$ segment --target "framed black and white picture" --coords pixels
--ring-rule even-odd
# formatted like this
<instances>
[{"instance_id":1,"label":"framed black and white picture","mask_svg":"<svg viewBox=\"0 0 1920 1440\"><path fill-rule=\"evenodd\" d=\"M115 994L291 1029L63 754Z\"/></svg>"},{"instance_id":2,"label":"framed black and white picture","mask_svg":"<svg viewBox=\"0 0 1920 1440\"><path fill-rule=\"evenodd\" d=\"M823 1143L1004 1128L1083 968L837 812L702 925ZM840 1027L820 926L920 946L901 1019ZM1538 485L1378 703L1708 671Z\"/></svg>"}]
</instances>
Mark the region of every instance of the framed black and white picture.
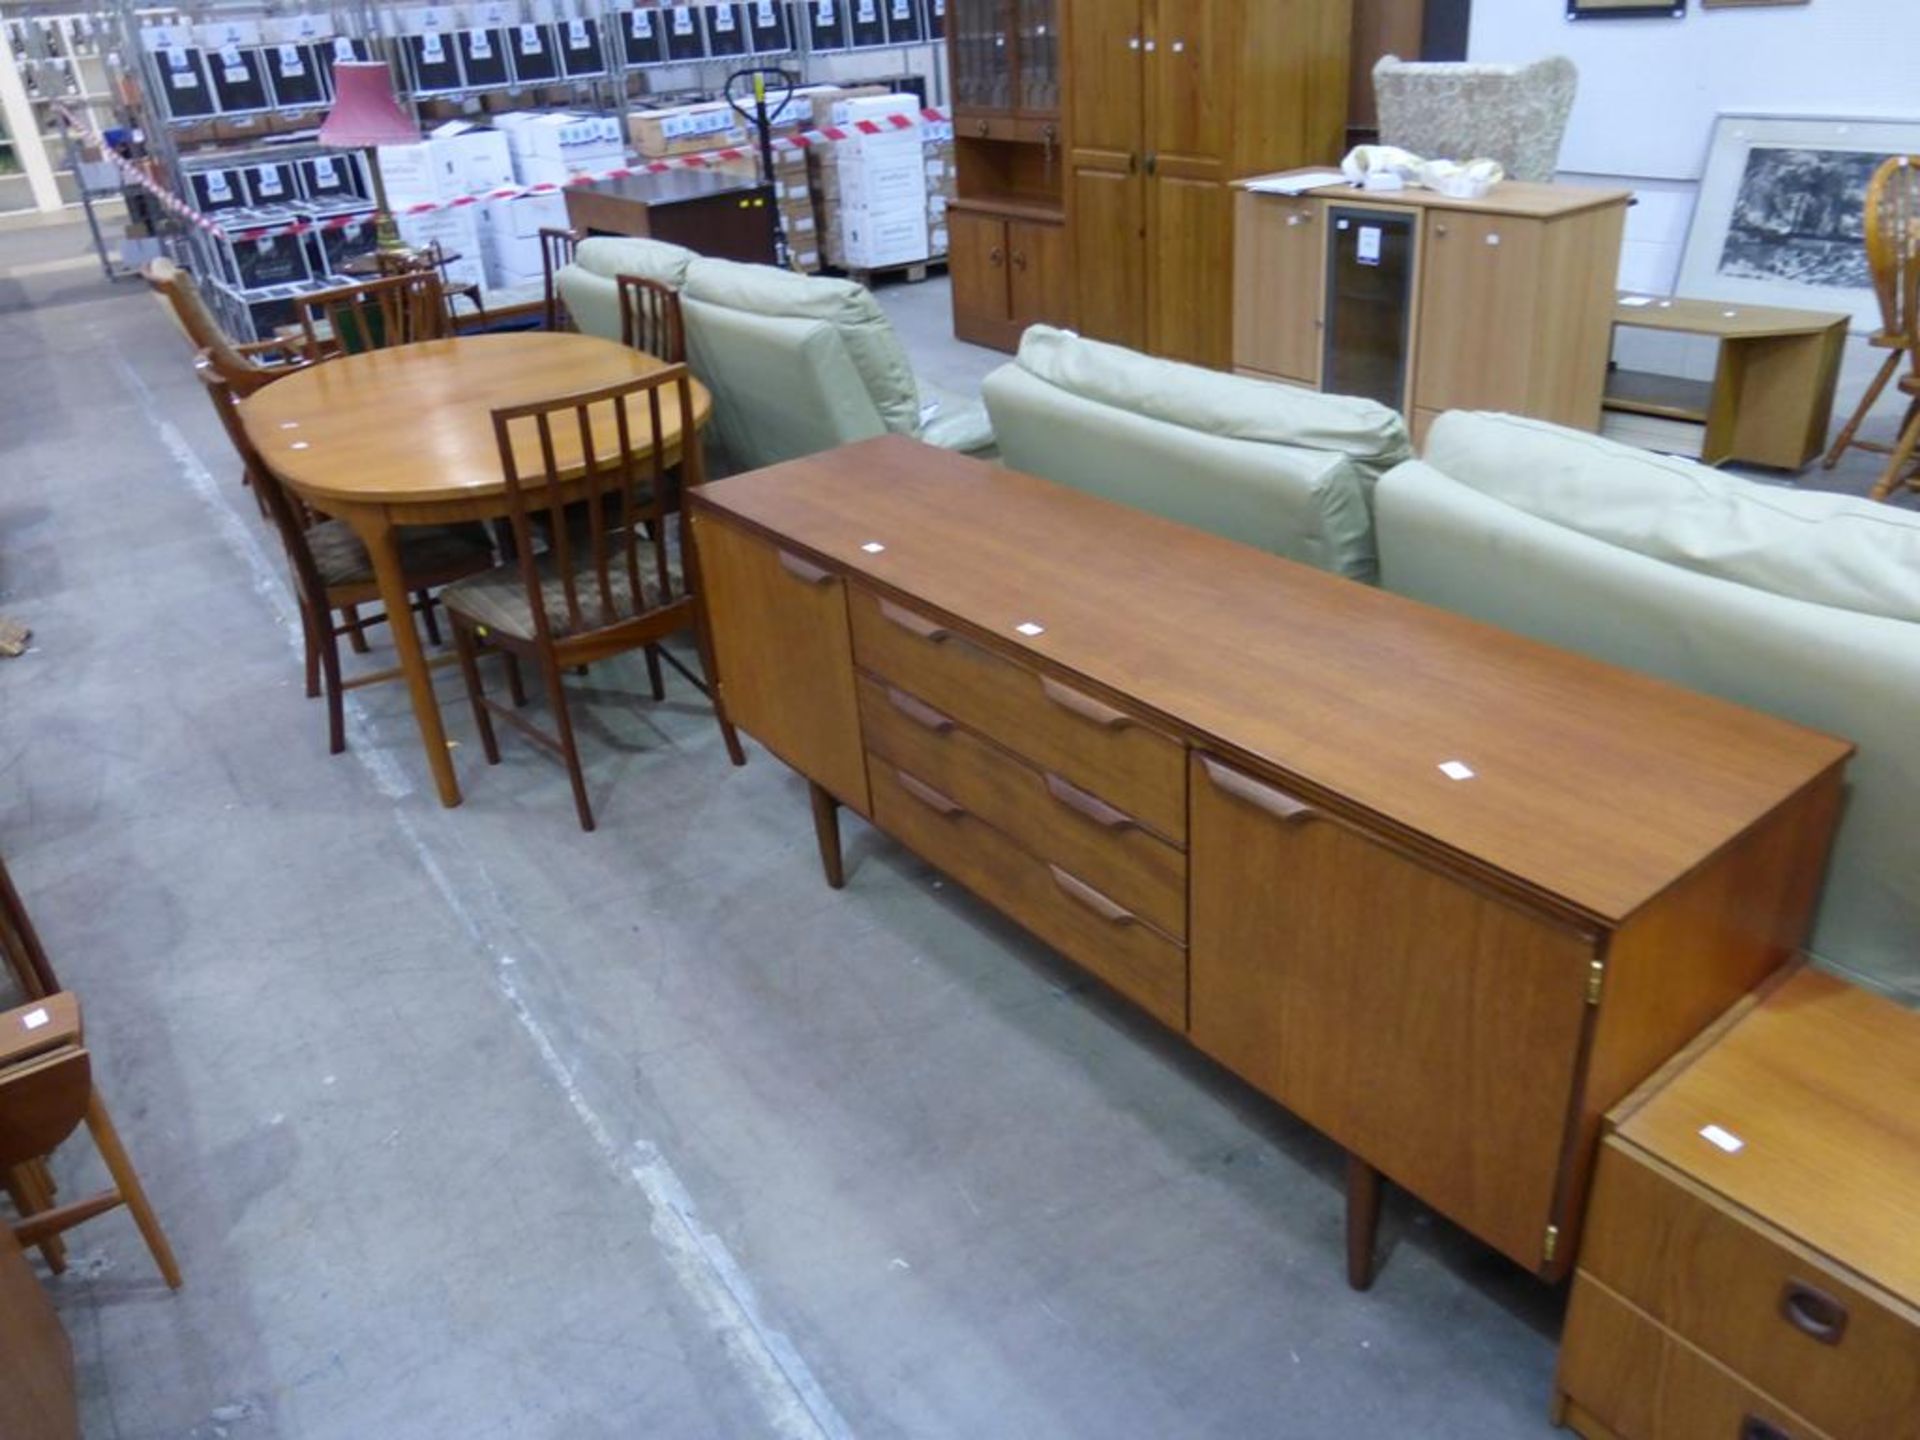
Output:
<instances>
[{"instance_id":1,"label":"framed black and white picture","mask_svg":"<svg viewBox=\"0 0 1920 1440\"><path fill-rule=\"evenodd\" d=\"M1872 173L1888 155L1920 153L1920 121L1723 114L1718 116L1678 281L1683 294L1743 303L1851 312L1857 328L1872 329L1880 322L1864 246L1864 202Z\"/></svg>"}]
</instances>

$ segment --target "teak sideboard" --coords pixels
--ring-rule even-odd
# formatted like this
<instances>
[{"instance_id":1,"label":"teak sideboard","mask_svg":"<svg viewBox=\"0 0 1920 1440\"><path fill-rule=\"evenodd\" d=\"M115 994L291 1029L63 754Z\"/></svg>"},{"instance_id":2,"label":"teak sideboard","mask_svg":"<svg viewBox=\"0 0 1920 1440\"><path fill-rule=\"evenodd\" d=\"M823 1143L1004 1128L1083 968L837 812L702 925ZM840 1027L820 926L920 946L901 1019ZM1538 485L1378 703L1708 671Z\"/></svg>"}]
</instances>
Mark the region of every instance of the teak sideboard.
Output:
<instances>
[{"instance_id":1,"label":"teak sideboard","mask_svg":"<svg viewBox=\"0 0 1920 1440\"><path fill-rule=\"evenodd\" d=\"M1848 745L1768 716L1586 659L1029 476L891 436L708 485L689 496L723 703L730 718L808 780L828 882L842 884L836 805L852 808L1348 1150L1350 1275L1369 1284L1380 1177L1386 1177L1543 1278L1569 1268L1603 1114L1743 993L1790 958L1803 937L1835 821Z\"/></svg>"},{"instance_id":2,"label":"teak sideboard","mask_svg":"<svg viewBox=\"0 0 1920 1440\"><path fill-rule=\"evenodd\" d=\"M1456 200L1422 189L1378 193L1338 184L1291 196L1253 191L1242 181L1235 199L1233 367L1241 373L1377 400L1409 416L1417 444L1436 415L1448 409L1496 409L1592 431L1599 427L1615 314L1615 289L1629 192L1506 181L1478 200Z\"/></svg>"}]
</instances>

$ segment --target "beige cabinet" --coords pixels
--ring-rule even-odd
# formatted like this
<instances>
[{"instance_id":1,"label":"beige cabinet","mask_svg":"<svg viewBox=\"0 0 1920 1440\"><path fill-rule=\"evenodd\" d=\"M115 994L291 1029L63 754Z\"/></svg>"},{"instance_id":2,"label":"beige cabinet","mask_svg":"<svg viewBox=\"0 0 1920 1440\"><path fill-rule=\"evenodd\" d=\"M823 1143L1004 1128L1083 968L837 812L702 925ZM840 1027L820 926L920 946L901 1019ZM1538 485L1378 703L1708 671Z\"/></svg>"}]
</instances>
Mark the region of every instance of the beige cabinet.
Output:
<instances>
[{"instance_id":1,"label":"beige cabinet","mask_svg":"<svg viewBox=\"0 0 1920 1440\"><path fill-rule=\"evenodd\" d=\"M1239 204L1236 219L1236 256L1249 281L1249 292L1235 308L1234 356L1237 368L1315 388L1320 383L1325 254L1320 206L1312 199L1284 199L1270 205Z\"/></svg>"}]
</instances>

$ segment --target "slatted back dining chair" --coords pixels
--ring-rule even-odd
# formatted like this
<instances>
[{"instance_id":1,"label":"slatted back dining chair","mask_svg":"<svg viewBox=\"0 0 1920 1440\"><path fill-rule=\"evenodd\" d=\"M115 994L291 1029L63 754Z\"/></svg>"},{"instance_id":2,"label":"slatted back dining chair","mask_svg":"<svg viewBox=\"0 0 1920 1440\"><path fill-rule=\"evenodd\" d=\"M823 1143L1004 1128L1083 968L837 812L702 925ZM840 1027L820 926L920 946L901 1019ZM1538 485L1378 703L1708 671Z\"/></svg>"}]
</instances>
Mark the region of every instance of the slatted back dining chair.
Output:
<instances>
[{"instance_id":1,"label":"slatted back dining chair","mask_svg":"<svg viewBox=\"0 0 1920 1440\"><path fill-rule=\"evenodd\" d=\"M616 278L623 343L673 365L686 361L685 339L680 297L670 286L642 277L622 274Z\"/></svg>"},{"instance_id":2,"label":"slatted back dining chair","mask_svg":"<svg viewBox=\"0 0 1920 1440\"><path fill-rule=\"evenodd\" d=\"M456 281L451 274L451 262L440 241L435 240L422 247L396 251L375 251L375 265L379 275L389 277L430 271L438 275L447 307L449 326L459 317L454 305L455 299L464 299L472 305L477 316L484 322L486 314L482 287L473 281Z\"/></svg>"},{"instance_id":3,"label":"slatted back dining chair","mask_svg":"<svg viewBox=\"0 0 1920 1440\"><path fill-rule=\"evenodd\" d=\"M204 352L236 392L243 397L307 363L304 343L275 340L251 343L235 342L211 313L193 277L170 260L161 257L148 263L142 273L152 291L160 298L196 353Z\"/></svg>"},{"instance_id":4,"label":"slatted back dining chair","mask_svg":"<svg viewBox=\"0 0 1920 1440\"><path fill-rule=\"evenodd\" d=\"M584 231L543 226L538 233L542 256L543 276L544 328L551 332L574 329L573 324L557 285L557 277L560 271L574 260L579 243L585 238Z\"/></svg>"},{"instance_id":5,"label":"slatted back dining chair","mask_svg":"<svg viewBox=\"0 0 1920 1440\"><path fill-rule=\"evenodd\" d=\"M1920 156L1896 155L1885 160L1874 173L1866 196L1863 225L1869 272L1882 317L1881 327L1869 336L1869 345L1888 352L1872 383L1823 460L1824 467L1831 470L1850 447L1888 454L1890 447L1857 439L1860 427L1906 358L1920 365L1916 336L1920 336Z\"/></svg>"},{"instance_id":6,"label":"slatted back dining chair","mask_svg":"<svg viewBox=\"0 0 1920 1440\"><path fill-rule=\"evenodd\" d=\"M58 992L0 1014L0 1172L16 1178L41 1162L85 1124L113 1182L108 1190L65 1204L41 1203L43 1197L30 1192L27 1198L10 1182L20 1214L10 1228L21 1247L44 1245L80 1223L123 1206L129 1209L167 1285L178 1290L182 1281L175 1256L95 1085L90 1054L84 1043L79 1002L71 992Z\"/></svg>"},{"instance_id":7,"label":"slatted back dining chair","mask_svg":"<svg viewBox=\"0 0 1920 1440\"><path fill-rule=\"evenodd\" d=\"M681 487L701 484L705 474L694 422L692 383L686 365L675 365L635 381L493 412L517 559L484 575L449 586L442 598L454 623L456 646L487 761L500 762L492 719L501 718L564 758L583 830L593 830L594 821L561 677L564 672L634 649L645 650L655 699L662 699L660 642L677 632L692 631L704 675L713 670L705 627L677 555L688 555ZM543 679L558 733L549 736L518 713L486 698L477 661L486 648L535 662ZM720 724L730 755L738 756L738 738L721 712ZM569 450L583 457L577 466L560 458Z\"/></svg>"},{"instance_id":8,"label":"slatted back dining chair","mask_svg":"<svg viewBox=\"0 0 1920 1440\"><path fill-rule=\"evenodd\" d=\"M317 356L348 355L451 336L452 330L440 277L434 270L419 270L350 284L301 297L296 303L309 350Z\"/></svg>"}]
</instances>

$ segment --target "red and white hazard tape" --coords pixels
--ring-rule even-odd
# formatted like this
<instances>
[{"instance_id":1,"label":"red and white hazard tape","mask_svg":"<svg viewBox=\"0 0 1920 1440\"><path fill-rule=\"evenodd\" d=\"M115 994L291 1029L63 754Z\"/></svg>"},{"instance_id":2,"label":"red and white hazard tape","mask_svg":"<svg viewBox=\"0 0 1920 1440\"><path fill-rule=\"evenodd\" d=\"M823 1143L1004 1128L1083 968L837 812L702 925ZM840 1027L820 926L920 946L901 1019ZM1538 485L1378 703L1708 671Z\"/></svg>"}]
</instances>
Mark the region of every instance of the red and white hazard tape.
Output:
<instances>
[{"instance_id":1,"label":"red and white hazard tape","mask_svg":"<svg viewBox=\"0 0 1920 1440\"><path fill-rule=\"evenodd\" d=\"M575 174L563 184L549 183L507 187L443 201L424 202L395 208L396 216L411 216L523 196L556 193L572 187L685 168L698 170L757 157L757 149L737 146L617 167L603 172ZM195 210L133 163L115 156L123 175L152 194L173 215L209 234L236 241L341 229L366 222L364 212L230 231L213 219ZM950 117L946 110L929 106L916 116L896 115L777 137L772 142L774 151L805 151L820 145L908 129L921 122L945 123Z\"/></svg>"}]
</instances>

